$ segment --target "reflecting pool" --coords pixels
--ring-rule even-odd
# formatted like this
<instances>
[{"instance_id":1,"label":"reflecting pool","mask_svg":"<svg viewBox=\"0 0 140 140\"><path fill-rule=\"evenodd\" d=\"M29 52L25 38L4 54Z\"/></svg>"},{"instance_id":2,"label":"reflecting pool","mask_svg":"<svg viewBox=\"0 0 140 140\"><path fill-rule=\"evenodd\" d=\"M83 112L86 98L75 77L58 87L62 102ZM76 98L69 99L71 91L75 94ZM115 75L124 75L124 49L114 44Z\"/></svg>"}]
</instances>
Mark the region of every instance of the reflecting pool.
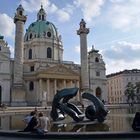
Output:
<instances>
[{"instance_id":1,"label":"reflecting pool","mask_svg":"<svg viewBox=\"0 0 140 140\"><path fill-rule=\"evenodd\" d=\"M121 108L109 109L110 111L110 113L108 114L106 119L104 123L99 123L95 121L93 122L86 120L76 123L69 117L68 116L65 120L57 122L52 122L51 124L51 128L50 126L49 131L54 132L84 132L103 131L132 131L131 125L135 114L138 111L140 111L140 108L136 108L133 107L129 108ZM1 115L0 118L0 129L3 130L23 130L23 129L25 126L24 122L22 121L27 114L17 114L15 115ZM47 111L43 113L46 115L49 116L49 111Z\"/></svg>"}]
</instances>

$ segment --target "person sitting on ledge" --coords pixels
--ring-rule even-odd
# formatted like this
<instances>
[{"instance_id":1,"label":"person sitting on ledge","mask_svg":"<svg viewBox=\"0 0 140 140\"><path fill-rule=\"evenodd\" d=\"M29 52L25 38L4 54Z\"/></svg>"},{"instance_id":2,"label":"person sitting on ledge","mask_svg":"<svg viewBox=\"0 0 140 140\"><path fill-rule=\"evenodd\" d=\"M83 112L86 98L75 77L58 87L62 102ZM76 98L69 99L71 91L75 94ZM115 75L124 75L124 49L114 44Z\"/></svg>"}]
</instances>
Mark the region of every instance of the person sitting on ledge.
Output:
<instances>
[{"instance_id":1,"label":"person sitting on ledge","mask_svg":"<svg viewBox=\"0 0 140 140\"><path fill-rule=\"evenodd\" d=\"M133 130L138 131L140 131L140 112L136 112L132 125Z\"/></svg>"},{"instance_id":2,"label":"person sitting on ledge","mask_svg":"<svg viewBox=\"0 0 140 140\"><path fill-rule=\"evenodd\" d=\"M36 127L35 125L36 130L38 134L43 135L47 132L48 132L48 125L50 125L49 118L45 116L44 116L43 112L40 112L38 115L38 123Z\"/></svg>"},{"instance_id":3,"label":"person sitting on ledge","mask_svg":"<svg viewBox=\"0 0 140 140\"><path fill-rule=\"evenodd\" d=\"M29 121L25 129L24 129L24 132L34 132L35 131L35 126L37 126L38 122L36 117L36 112L35 111L31 112L31 118L28 118L29 120L28 121ZM26 120L27 121L27 120Z\"/></svg>"}]
</instances>

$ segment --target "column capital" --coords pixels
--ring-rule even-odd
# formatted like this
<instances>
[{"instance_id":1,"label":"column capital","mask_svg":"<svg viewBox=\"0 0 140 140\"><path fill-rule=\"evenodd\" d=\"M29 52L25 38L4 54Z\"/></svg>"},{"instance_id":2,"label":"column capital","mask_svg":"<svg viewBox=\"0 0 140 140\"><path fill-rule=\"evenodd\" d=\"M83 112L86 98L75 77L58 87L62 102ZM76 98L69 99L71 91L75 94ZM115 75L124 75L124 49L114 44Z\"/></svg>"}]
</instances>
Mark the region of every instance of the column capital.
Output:
<instances>
[{"instance_id":1,"label":"column capital","mask_svg":"<svg viewBox=\"0 0 140 140\"><path fill-rule=\"evenodd\" d=\"M80 25L79 31L78 29L77 31L77 35L84 34L88 34L89 32L89 28L86 28L86 21L85 23L84 19L82 19L79 25Z\"/></svg>"}]
</instances>

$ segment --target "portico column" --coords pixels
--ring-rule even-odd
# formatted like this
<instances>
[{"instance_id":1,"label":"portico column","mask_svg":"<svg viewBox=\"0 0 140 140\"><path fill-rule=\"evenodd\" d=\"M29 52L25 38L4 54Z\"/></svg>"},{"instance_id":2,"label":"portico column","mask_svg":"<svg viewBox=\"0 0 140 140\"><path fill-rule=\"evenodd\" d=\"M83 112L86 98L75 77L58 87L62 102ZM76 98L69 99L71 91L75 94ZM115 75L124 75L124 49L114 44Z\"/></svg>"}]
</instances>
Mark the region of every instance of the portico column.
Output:
<instances>
[{"instance_id":1,"label":"portico column","mask_svg":"<svg viewBox=\"0 0 140 140\"><path fill-rule=\"evenodd\" d=\"M73 86L73 81L71 79L70 84L72 88Z\"/></svg>"},{"instance_id":2,"label":"portico column","mask_svg":"<svg viewBox=\"0 0 140 140\"><path fill-rule=\"evenodd\" d=\"M78 80L76 81L76 85L79 89L80 85L80 84Z\"/></svg>"},{"instance_id":3,"label":"portico column","mask_svg":"<svg viewBox=\"0 0 140 140\"><path fill-rule=\"evenodd\" d=\"M63 83L65 89L66 87L66 80L64 78Z\"/></svg>"},{"instance_id":4,"label":"portico column","mask_svg":"<svg viewBox=\"0 0 140 140\"><path fill-rule=\"evenodd\" d=\"M54 83L54 96L56 94L57 90L57 80L55 78Z\"/></svg>"},{"instance_id":5,"label":"portico column","mask_svg":"<svg viewBox=\"0 0 140 140\"><path fill-rule=\"evenodd\" d=\"M39 101L42 102L42 79L39 79Z\"/></svg>"},{"instance_id":6,"label":"portico column","mask_svg":"<svg viewBox=\"0 0 140 140\"><path fill-rule=\"evenodd\" d=\"M47 79L47 101L45 102L49 101L50 91L50 79Z\"/></svg>"}]
</instances>

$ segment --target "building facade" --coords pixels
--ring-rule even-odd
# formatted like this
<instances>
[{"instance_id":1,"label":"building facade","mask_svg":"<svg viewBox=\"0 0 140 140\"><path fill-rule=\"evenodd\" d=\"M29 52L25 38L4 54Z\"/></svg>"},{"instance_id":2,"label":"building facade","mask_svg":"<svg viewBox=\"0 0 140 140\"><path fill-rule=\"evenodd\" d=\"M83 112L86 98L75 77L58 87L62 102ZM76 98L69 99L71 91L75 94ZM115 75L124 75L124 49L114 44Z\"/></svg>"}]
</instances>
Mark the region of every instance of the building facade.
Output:
<instances>
[{"instance_id":1,"label":"building facade","mask_svg":"<svg viewBox=\"0 0 140 140\"><path fill-rule=\"evenodd\" d=\"M9 92L6 93L9 95L8 104L10 105L17 106L21 106L30 105L28 106L36 105L45 106L51 103L56 92L64 88L78 87L79 89L78 95L72 100L76 102L81 102L81 91L84 89L92 89L93 94L97 95L102 100L107 100L107 92L105 88L106 84L105 73L105 65L100 54L93 53L93 49L88 55L87 48L87 37L88 31L83 35L82 30L87 30L84 19L81 20L79 29L77 33L80 37L80 44L85 51L81 51L81 65L75 63L71 61L63 61L63 54L64 50L62 41L57 29L53 23L47 20L47 15L42 5L37 15L37 20L30 24L24 36L23 30L24 28L24 24L26 21L26 17L22 5L19 5L15 15L14 22L16 26L15 43L15 55L14 60L10 60L10 54L8 64L15 70L10 69L9 73ZM6 92L2 90L1 102L6 103L3 99L4 93ZM94 76L94 70L98 71L100 74ZM95 63L95 61L98 57L98 63ZM84 73L86 73L86 79L84 74ZM97 94L96 91L100 91ZM98 88L100 90L95 90ZM92 81L96 80L96 82Z\"/></svg>"},{"instance_id":2,"label":"building facade","mask_svg":"<svg viewBox=\"0 0 140 140\"><path fill-rule=\"evenodd\" d=\"M133 84L137 83L135 82L140 82L140 70L136 69L132 69L134 70L126 70L116 73L112 73L114 74L107 75L107 79L108 95L108 99L109 103L118 103L116 104L120 103L124 103L128 102L126 100L126 95L125 97L124 92L128 83L131 82Z\"/></svg>"},{"instance_id":3,"label":"building facade","mask_svg":"<svg viewBox=\"0 0 140 140\"><path fill-rule=\"evenodd\" d=\"M10 52L7 42L4 41L4 37L2 36L0 36L0 103L5 102L5 103L9 103L11 97L10 94L11 78L11 73L10 69L11 71L10 64Z\"/></svg>"},{"instance_id":4,"label":"building facade","mask_svg":"<svg viewBox=\"0 0 140 140\"><path fill-rule=\"evenodd\" d=\"M89 77L90 89L92 89L95 94L95 96L102 100L107 101L108 101L106 93L107 93L107 80L105 70L106 72L105 66L105 62L103 60L102 56L99 52L99 50L96 50L93 45L92 48L92 49L89 53L88 58L89 64L88 62L89 66Z\"/></svg>"}]
</instances>

